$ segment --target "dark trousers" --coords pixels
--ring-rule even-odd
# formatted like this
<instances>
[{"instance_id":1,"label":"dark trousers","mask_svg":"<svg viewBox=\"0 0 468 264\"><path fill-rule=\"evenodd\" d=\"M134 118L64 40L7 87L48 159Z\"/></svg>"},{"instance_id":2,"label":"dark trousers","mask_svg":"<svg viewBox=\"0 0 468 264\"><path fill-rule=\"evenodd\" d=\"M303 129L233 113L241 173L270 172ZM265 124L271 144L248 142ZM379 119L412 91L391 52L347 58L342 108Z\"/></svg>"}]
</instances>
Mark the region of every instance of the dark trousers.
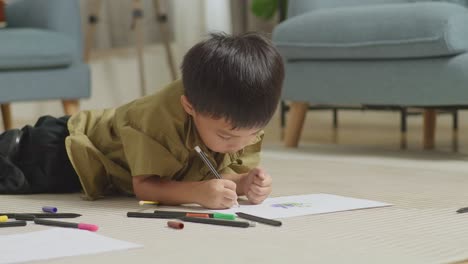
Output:
<instances>
[{"instance_id":1,"label":"dark trousers","mask_svg":"<svg viewBox=\"0 0 468 264\"><path fill-rule=\"evenodd\" d=\"M10 177L10 182L16 181L16 184L3 184L0 180L0 193L58 193L75 192L80 190L81 186L79 179L69 160L65 147L65 139L69 134L67 127L68 116L57 118L49 116L42 116L34 126L26 126L22 128L23 134L20 141L19 152L17 157L13 162L0 157L0 173L3 179Z\"/></svg>"}]
</instances>

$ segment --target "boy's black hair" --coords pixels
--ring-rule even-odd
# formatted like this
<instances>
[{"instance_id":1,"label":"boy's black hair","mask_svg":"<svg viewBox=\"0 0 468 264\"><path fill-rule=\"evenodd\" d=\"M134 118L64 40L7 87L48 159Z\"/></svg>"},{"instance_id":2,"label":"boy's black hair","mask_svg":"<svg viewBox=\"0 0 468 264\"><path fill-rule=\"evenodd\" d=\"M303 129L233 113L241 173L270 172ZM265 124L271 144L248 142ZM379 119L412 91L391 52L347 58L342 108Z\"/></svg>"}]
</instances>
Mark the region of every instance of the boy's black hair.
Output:
<instances>
[{"instance_id":1,"label":"boy's black hair","mask_svg":"<svg viewBox=\"0 0 468 264\"><path fill-rule=\"evenodd\" d=\"M185 94L196 112L215 118L223 118L235 128L260 128L265 126L274 114L280 98L284 74L284 65L280 55L268 39L256 33L248 33L232 36L221 33L213 33L210 38L197 44L188 51L184 58L182 65L182 71Z\"/></svg>"}]
</instances>

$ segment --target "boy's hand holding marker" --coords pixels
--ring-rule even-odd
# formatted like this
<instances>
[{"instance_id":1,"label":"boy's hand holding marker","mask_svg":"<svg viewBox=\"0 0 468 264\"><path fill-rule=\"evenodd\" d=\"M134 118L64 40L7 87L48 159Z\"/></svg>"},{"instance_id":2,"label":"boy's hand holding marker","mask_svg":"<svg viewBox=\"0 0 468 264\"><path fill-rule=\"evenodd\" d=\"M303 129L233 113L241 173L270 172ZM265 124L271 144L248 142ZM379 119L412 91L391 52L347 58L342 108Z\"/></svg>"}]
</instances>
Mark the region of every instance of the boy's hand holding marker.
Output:
<instances>
[{"instance_id":1,"label":"boy's hand holding marker","mask_svg":"<svg viewBox=\"0 0 468 264\"><path fill-rule=\"evenodd\" d=\"M202 182L201 182L200 186L201 190L197 193L201 194L199 198L198 204L206 208L213 209L221 209L230 208L237 204L236 183L230 180L226 179L214 179Z\"/></svg>"}]
</instances>

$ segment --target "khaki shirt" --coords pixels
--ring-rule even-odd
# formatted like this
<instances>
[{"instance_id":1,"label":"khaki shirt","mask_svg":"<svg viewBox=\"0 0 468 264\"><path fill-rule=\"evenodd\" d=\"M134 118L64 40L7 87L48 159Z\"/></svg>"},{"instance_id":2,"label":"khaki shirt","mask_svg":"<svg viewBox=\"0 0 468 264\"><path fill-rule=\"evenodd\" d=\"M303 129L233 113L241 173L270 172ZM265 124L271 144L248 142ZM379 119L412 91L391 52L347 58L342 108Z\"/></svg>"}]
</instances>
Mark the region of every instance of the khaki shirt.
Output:
<instances>
[{"instance_id":1,"label":"khaki shirt","mask_svg":"<svg viewBox=\"0 0 468 264\"><path fill-rule=\"evenodd\" d=\"M94 200L107 195L118 193L133 195L132 176L157 175L163 179L181 181L200 181L214 178L209 169L193 149L196 145L200 146L220 173L244 173L260 163L260 153L263 131L258 134L254 142L237 153L229 154L214 153L206 148L202 142L193 123L192 119L183 109L180 102L180 98L183 93L183 86L180 80L169 85L155 94L138 99L120 107L102 110L82 111L72 116L67 123L70 134L65 140L67 152L72 164L80 179L86 199Z\"/></svg>"}]
</instances>

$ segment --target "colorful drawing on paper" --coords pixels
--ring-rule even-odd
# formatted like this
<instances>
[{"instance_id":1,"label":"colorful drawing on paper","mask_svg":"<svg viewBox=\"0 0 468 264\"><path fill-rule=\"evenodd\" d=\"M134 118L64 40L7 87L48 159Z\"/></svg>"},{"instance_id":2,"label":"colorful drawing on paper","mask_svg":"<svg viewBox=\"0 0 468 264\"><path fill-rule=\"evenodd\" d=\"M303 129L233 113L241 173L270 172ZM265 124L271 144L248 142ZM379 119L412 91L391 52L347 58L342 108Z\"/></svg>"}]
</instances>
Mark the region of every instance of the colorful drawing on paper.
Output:
<instances>
[{"instance_id":1,"label":"colorful drawing on paper","mask_svg":"<svg viewBox=\"0 0 468 264\"><path fill-rule=\"evenodd\" d=\"M308 203L297 203L294 202L290 203L285 203L271 204L270 206L272 207L288 209L289 208L299 208L312 207L312 204Z\"/></svg>"},{"instance_id":2,"label":"colorful drawing on paper","mask_svg":"<svg viewBox=\"0 0 468 264\"><path fill-rule=\"evenodd\" d=\"M237 212L241 212L267 218L284 218L296 216L308 215L343 211L387 206L391 205L389 204L369 200L326 194L308 194L304 195L300 195L280 197L268 198L261 204L254 205L250 204L241 204L240 207L235 207L223 210L215 210L219 212L235 214Z\"/></svg>"}]
</instances>

